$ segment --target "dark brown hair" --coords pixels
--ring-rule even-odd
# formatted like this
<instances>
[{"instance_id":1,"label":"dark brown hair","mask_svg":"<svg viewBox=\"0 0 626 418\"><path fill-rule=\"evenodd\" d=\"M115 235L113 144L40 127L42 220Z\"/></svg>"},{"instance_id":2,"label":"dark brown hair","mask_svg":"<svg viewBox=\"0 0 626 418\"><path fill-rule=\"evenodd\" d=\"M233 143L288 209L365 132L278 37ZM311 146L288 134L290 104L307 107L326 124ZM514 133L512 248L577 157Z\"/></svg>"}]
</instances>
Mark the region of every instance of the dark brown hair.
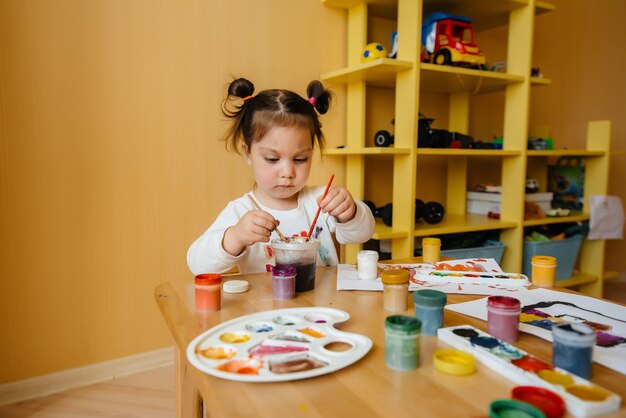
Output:
<instances>
[{"instance_id":1,"label":"dark brown hair","mask_svg":"<svg viewBox=\"0 0 626 418\"><path fill-rule=\"evenodd\" d=\"M288 90L271 89L262 91L254 95L254 84L245 78L239 78L231 82L228 88L228 94L222 105L222 110L225 116L232 119L232 125L225 136L226 147L240 154L244 145L249 149L253 142L259 141L272 128L278 126L299 126L309 129L313 147L316 141L323 151L325 139L322 132L318 114L324 114L328 111L332 95L326 90L321 82L316 80L310 82L307 88L308 100L293 92ZM242 104L237 105L232 102L236 98L244 99Z\"/></svg>"}]
</instances>

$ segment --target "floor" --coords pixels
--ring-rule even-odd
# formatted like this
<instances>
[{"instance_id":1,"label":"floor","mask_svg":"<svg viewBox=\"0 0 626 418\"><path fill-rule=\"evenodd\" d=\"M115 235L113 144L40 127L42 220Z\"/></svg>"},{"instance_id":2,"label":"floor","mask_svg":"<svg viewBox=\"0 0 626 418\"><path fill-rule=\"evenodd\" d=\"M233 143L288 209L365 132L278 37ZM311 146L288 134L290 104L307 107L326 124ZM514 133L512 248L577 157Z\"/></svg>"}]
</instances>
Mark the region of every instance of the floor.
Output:
<instances>
[{"instance_id":1,"label":"floor","mask_svg":"<svg viewBox=\"0 0 626 418\"><path fill-rule=\"evenodd\" d=\"M86 418L90 417L107 418L173 418L175 413L174 382L174 367L170 366L118 378L114 380L14 404L0 407L0 418ZM622 303L626 305L626 276L605 282L605 298Z\"/></svg>"}]
</instances>

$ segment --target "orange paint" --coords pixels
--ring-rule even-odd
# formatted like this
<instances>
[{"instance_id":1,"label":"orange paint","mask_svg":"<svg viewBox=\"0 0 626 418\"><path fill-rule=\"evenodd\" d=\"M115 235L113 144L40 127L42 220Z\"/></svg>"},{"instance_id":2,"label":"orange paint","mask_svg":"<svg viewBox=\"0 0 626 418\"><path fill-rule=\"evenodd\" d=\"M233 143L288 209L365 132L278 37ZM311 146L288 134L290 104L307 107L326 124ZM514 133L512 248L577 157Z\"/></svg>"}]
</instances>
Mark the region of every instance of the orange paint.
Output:
<instances>
[{"instance_id":1,"label":"orange paint","mask_svg":"<svg viewBox=\"0 0 626 418\"><path fill-rule=\"evenodd\" d=\"M236 354L236 350L228 347L215 346L211 346L206 349L202 350L199 349L197 352L201 355L207 358L219 360L232 358Z\"/></svg>"},{"instance_id":2,"label":"orange paint","mask_svg":"<svg viewBox=\"0 0 626 418\"><path fill-rule=\"evenodd\" d=\"M573 395L584 401L592 401L599 402L603 401L608 398L609 394L603 390L599 388L594 386L575 385L567 388L566 390Z\"/></svg>"},{"instance_id":3,"label":"orange paint","mask_svg":"<svg viewBox=\"0 0 626 418\"><path fill-rule=\"evenodd\" d=\"M319 338L321 338L325 336L326 335L320 332L315 329L311 328L304 328L299 330L298 331L308 335L312 337Z\"/></svg>"}]
</instances>

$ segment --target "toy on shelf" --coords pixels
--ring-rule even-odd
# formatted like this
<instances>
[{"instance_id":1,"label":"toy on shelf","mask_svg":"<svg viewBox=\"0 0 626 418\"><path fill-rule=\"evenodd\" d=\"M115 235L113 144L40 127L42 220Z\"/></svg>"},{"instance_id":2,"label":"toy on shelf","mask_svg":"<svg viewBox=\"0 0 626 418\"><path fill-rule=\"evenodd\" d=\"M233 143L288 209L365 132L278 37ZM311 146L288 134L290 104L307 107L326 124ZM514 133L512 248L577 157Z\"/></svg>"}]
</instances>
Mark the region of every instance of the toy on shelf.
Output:
<instances>
[{"instance_id":1,"label":"toy on shelf","mask_svg":"<svg viewBox=\"0 0 626 418\"><path fill-rule=\"evenodd\" d=\"M422 24L422 61L443 65L457 65L482 67L485 63L485 58L478 46L474 44L474 30L472 21L469 17L451 15L446 13L438 12L426 18Z\"/></svg>"},{"instance_id":2,"label":"toy on shelf","mask_svg":"<svg viewBox=\"0 0 626 418\"><path fill-rule=\"evenodd\" d=\"M365 46L361 55L361 62L365 63L366 62L372 61L379 58L384 58L387 56L387 52L383 45L379 43L370 43Z\"/></svg>"},{"instance_id":3,"label":"toy on shelf","mask_svg":"<svg viewBox=\"0 0 626 418\"><path fill-rule=\"evenodd\" d=\"M374 142L375 146L380 147L388 147L394 144L394 135L388 131L384 130L380 130L375 133ZM395 119L392 119L391 124L394 125L395 123Z\"/></svg>"},{"instance_id":4,"label":"toy on shelf","mask_svg":"<svg viewBox=\"0 0 626 418\"><path fill-rule=\"evenodd\" d=\"M441 222L445 214L445 209L442 204L433 201L425 203L419 199L415 199L415 215L414 219L417 223L421 217L427 224L436 224ZM370 209L375 217L381 218L384 224L388 226L392 226L392 220L393 206L391 202L381 207L376 207L373 201L365 200L364 202Z\"/></svg>"},{"instance_id":5,"label":"toy on shelf","mask_svg":"<svg viewBox=\"0 0 626 418\"><path fill-rule=\"evenodd\" d=\"M433 118L428 118L420 113L419 115L418 128L418 148L472 148L474 141L471 136L455 132L451 132L444 129L435 129L430 126L434 120Z\"/></svg>"}]
</instances>

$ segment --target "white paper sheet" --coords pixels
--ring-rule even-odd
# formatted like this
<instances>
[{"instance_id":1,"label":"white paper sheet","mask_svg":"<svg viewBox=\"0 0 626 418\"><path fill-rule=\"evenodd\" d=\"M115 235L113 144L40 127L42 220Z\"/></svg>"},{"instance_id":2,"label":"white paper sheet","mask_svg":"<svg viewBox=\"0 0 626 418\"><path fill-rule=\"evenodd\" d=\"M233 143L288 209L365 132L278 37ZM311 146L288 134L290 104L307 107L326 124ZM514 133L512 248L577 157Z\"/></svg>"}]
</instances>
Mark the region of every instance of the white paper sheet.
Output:
<instances>
[{"instance_id":1,"label":"white paper sheet","mask_svg":"<svg viewBox=\"0 0 626 418\"><path fill-rule=\"evenodd\" d=\"M574 322L588 321L608 327L604 332L614 336L615 346L594 346L593 358L596 362L626 375L626 307L582 295L571 294L547 289L534 289L513 296L520 300L523 310L540 302L542 304L534 309L551 316ZM457 304L447 305L446 309L485 320L487 319L487 297L473 301ZM552 332L546 329L523 322L520 326L521 331L530 333L552 342ZM599 340L602 339L598 333ZM525 321L522 316L521 321Z\"/></svg>"},{"instance_id":2,"label":"white paper sheet","mask_svg":"<svg viewBox=\"0 0 626 418\"><path fill-rule=\"evenodd\" d=\"M589 197L590 211L590 230L587 238L591 240L598 239L623 239L623 234L625 217L621 199L617 196L597 195L593 195Z\"/></svg>"}]
</instances>

